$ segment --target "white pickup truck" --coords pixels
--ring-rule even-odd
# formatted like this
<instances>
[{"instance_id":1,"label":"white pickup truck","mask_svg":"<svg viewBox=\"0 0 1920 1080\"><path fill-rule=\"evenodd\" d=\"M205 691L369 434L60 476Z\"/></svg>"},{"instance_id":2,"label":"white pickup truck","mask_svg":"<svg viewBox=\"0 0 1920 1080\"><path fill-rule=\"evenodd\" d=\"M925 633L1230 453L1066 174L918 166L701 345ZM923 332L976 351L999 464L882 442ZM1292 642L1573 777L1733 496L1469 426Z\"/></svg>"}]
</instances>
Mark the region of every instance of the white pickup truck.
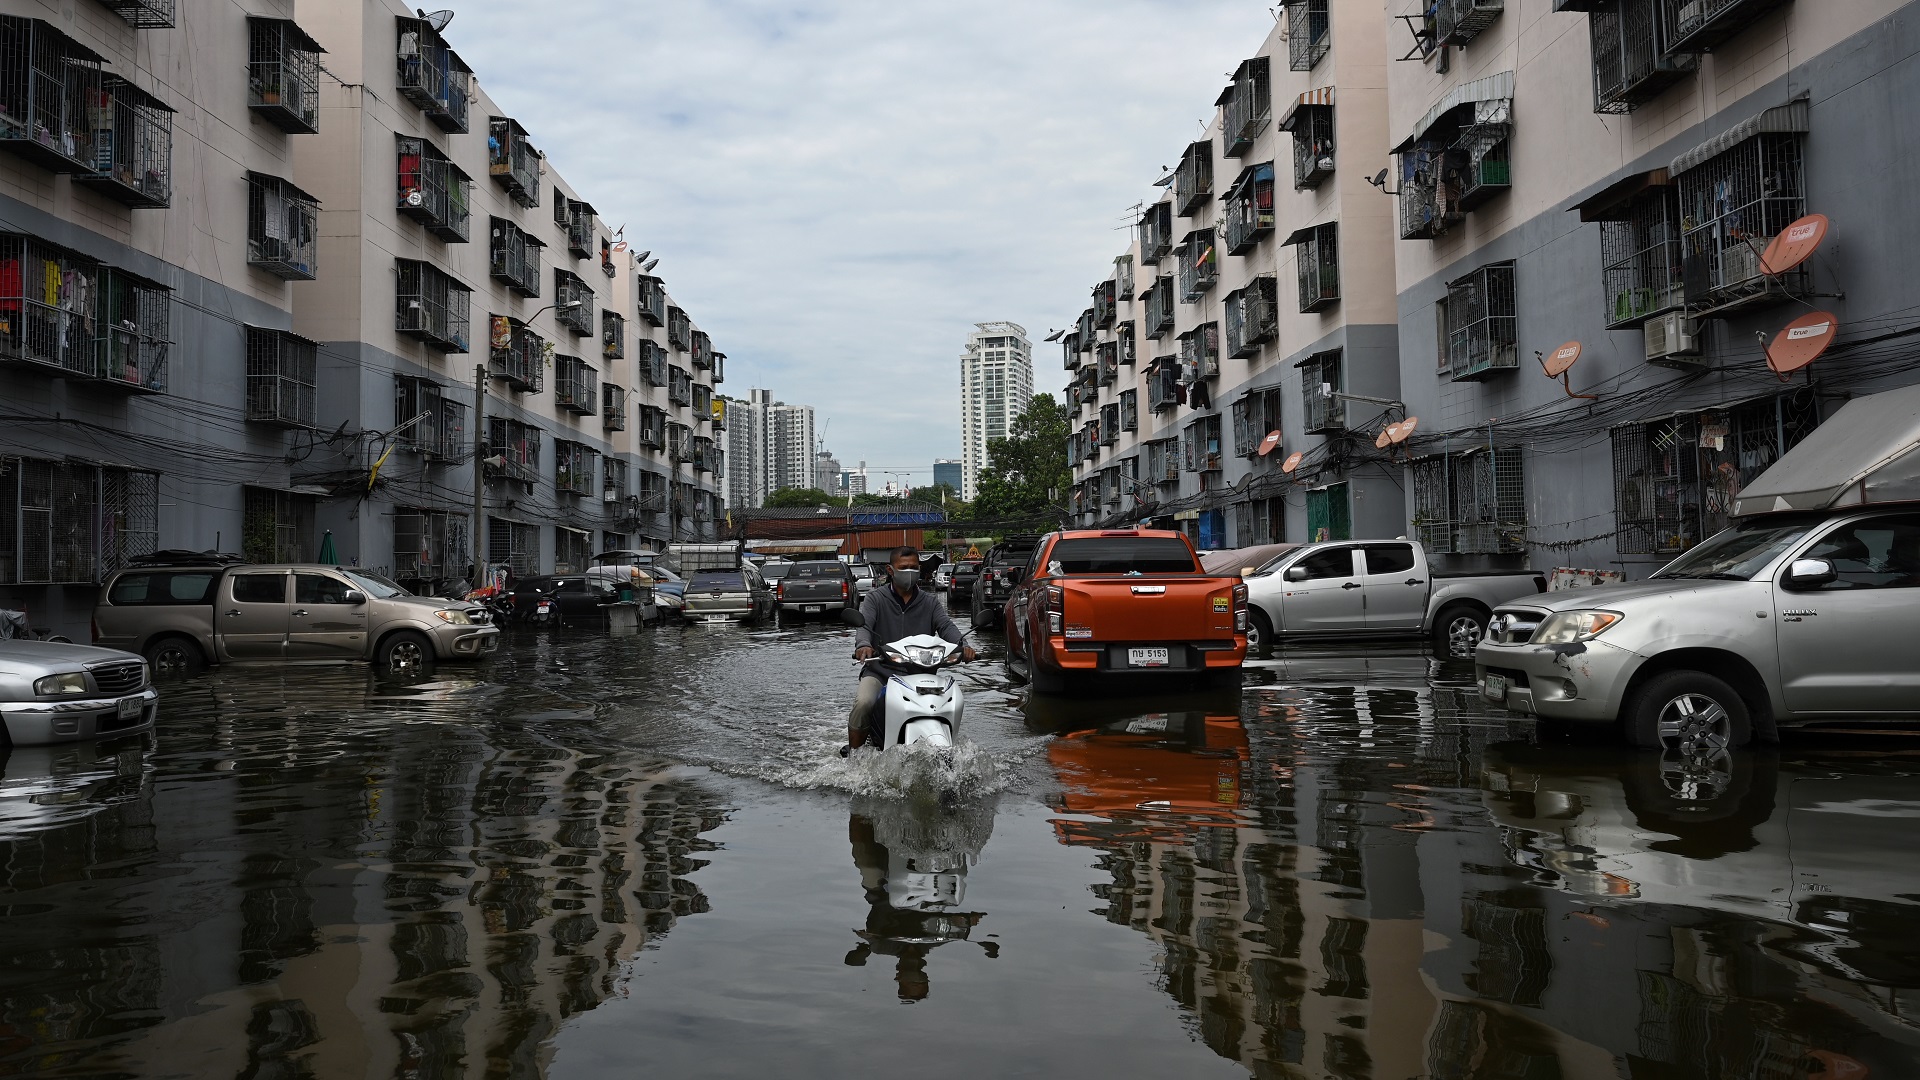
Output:
<instances>
[{"instance_id":1,"label":"white pickup truck","mask_svg":"<svg viewBox=\"0 0 1920 1080\"><path fill-rule=\"evenodd\" d=\"M1276 646L1367 640L1430 640L1439 656L1454 659L1472 659L1494 609L1506 602L1546 591L1546 576L1536 571L1501 571L1467 574L1438 573L1432 569L1420 543L1397 539L1316 543L1289 550L1245 575L1251 609L1248 654L1265 659Z\"/></svg>"}]
</instances>

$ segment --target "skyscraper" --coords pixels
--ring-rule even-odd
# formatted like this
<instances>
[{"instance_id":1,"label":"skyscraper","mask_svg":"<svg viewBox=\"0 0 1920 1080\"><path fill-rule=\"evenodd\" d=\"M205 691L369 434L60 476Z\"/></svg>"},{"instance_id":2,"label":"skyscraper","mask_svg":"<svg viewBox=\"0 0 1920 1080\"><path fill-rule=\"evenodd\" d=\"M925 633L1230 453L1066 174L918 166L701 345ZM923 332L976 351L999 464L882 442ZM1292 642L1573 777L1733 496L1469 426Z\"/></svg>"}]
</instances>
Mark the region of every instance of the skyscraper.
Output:
<instances>
[{"instance_id":1,"label":"skyscraper","mask_svg":"<svg viewBox=\"0 0 1920 1080\"><path fill-rule=\"evenodd\" d=\"M809 488L816 485L816 457L814 415L813 407L775 402L767 409L767 473L770 492L784 488Z\"/></svg>"},{"instance_id":2,"label":"skyscraper","mask_svg":"<svg viewBox=\"0 0 1920 1080\"><path fill-rule=\"evenodd\" d=\"M979 471L985 463L987 443L992 439L1006 437L1013 421L1020 415L1034 392L1030 342L1023 327L1012 322L982 322L969 336L961 361L962 451L960 488L963 498L971 500L977 496Z\"/></svg>"},{"instance_id":3,"label":"skyscraper","mask_svg":"<svg viewBox=\"0 0 1920 1080\"><path fill-rule=\"evenodd\" d=\"M807 488L816 486L816 456L813 408L805 405L791 405L775 400L771 390L752 388L746 401L727 399L728 446L730 463L727 488L730 505L742 508L760 507L768 494L783 488Z\"/></svg>"},{"instance_id":4,"label":"skyscraper","mask_svg":"<svg viewBox=\"0 0 1920 1080\"><path fill-rule=\"evenodd\" d=\"M933 485L947 484L958 494L964 487L962 462L958 459L935 459L933 466Z\"/></svg>"},{"instance_id":5,"label":"skyscraper","mask_svg":"<svg viewBox=\"0 0 1920 1080\"><path fill-rule=\"evenodd\" d=\"M837 458L825 450L820 450L816 456L815 475L815 482L814 486L830 494L834 492L839 481L841 470L841 464Z\"/></svg>"}]
</instances>

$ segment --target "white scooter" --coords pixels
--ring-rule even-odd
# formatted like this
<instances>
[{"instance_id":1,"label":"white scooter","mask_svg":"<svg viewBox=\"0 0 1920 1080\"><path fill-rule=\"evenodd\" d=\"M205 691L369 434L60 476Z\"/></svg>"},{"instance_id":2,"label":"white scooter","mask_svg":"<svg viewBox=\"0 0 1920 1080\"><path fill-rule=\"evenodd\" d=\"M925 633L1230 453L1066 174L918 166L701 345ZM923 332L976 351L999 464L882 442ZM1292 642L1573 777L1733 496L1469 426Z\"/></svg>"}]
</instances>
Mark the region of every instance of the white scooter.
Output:
<instances>
[{"instance_id":1,"label":"white scooter","mask_svg":"<svg viewBox=\"0 0 1920 1080\"><path fill-rule=\"evenodd\" d=\"M940 670L961 661L962 646L933 635L915 635L876 647L876 657L859 663L861 667L884 661L907 672L889 676L879 704L878 750L922 744L935 748L951 748L957 740L964 709L964 691L958 681ZM848 608L846 622L856 626L862 622L860 612Z\"/></svg>"}]
</instances>

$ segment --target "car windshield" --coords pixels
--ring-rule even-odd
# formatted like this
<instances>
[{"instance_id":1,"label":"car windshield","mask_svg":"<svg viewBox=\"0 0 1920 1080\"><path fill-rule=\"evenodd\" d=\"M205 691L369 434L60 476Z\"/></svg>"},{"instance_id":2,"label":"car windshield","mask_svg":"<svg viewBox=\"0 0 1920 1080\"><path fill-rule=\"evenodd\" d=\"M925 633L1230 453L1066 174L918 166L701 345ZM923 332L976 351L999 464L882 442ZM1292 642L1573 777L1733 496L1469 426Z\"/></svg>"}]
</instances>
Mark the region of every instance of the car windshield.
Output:
<instances>
[{"instance_id":1,"label":"car windshield","mask_svg":"<svg viewBox=\"0 0 1920 1080\"><path fill-rule=\"evenodd\" d=\"M1048 553L1049 571L1068 574L1191 573L1198 569L1192 552L1181 539L1169 537L1122 536L1061 539Z\"/></svg>"},{"instance_id":2,"label":"car windshield","mask_svg":"<svg viewBox=\"0 0 1920 1080\"><path fill-rule=\"evenodd\" d=\"M783 562L779 563L764 563L761 568L762 577L769 582L777 581L784 577L792 568L793 564Z\"/></svg>"},{"instance_id":3,"label":"car windshield","mask_svg":"<svg viewBox=\"0 0 1920 1080\"><path fill-rule=\"evenodd\" d=\"M399 587L374 576L349 570L339 570L362 591L373 599L385 599L401 596L412 595Z\"/></svg>"},{"instance_id":4,"label":"car windshield","mask_svg":"<svg viewBox=\"0 0 1920 1080\"><path fill-rule=\"evenodd\" d=\"M814 562L797 564L793 567L788 576L796 578L829 578L838 579L845 575L844 565L837 562Z\"/></svg>"},{"instance_id":5,"label":"car windshield","mask_svg":"<svg viewBox=\"0 0 1920 1080\"><path fill-rule=\"evenodd\" d=\"M1748 522L1718 533L1652 575L1654 579L1681 579L1692 578L1750 580L1788 548L1802 540L1821 519L1817 517L1797 517L1784 520L1777 519Z\"/></svg>"},{"instance_id":6,"label":"car windshield","mask_svg":"<svg viewBox=\"0 0 1920 1080\"><path fill-rule=\"evenodd\" d=\"M684 580L672 571L657 565L643 567L656 581L673 582L679 582Z\"/></svg>"},{"instance_id":7,"label":"car windshield","mask_svg":"<svg viewBox=\"0 0 1920 1080\"><path fill-rule=\"evenodd\" d=\"M726 589L743 590L745 586L741 571L702 571L696 573L689 583L689 589Z\"/></svg>"},{"instance_id":8,"label":"car windshield","mask_svg":"<svg viewBox=\"0 0 1920 1080\"><path fill-rule=\"evenodd\" d=\"M866 564L853 564L850 568L852 575L856 578L871 578L873 574L873 570L871 566Z\"/></svg>"}]
</instances>

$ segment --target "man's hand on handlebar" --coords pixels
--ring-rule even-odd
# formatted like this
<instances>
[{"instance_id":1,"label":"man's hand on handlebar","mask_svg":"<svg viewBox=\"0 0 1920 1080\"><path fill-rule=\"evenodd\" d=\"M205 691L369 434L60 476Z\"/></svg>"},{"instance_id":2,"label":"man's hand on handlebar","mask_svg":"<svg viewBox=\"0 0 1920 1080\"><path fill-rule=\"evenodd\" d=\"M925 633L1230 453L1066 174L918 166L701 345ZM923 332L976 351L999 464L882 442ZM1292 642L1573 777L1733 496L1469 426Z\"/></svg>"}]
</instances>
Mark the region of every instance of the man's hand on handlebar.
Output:
<instances>
[{"instance_id":1,"label":"man's hand on handlebar","mask_svg":"<svg viewBox=\"0 0 1920 1080\"><path fill-rule=\"evenodd\" d=\"M971 662L977 659L977 654L976 650L969 646L965 646L962 650L961 655L963 660L967 662Z\"/></svg>"},{"instance_id":2,"label":"man's hand on handlebar","mask_svg":"<svg viewBox=\"0 0 1920 1080\"><path fill-rule=\"evenodd\" d=\"M856 661L864 661L872 659L877 655L875 649L870 646L863 646L856 649L853 655Z\"/></svg>"}]
</instances>

